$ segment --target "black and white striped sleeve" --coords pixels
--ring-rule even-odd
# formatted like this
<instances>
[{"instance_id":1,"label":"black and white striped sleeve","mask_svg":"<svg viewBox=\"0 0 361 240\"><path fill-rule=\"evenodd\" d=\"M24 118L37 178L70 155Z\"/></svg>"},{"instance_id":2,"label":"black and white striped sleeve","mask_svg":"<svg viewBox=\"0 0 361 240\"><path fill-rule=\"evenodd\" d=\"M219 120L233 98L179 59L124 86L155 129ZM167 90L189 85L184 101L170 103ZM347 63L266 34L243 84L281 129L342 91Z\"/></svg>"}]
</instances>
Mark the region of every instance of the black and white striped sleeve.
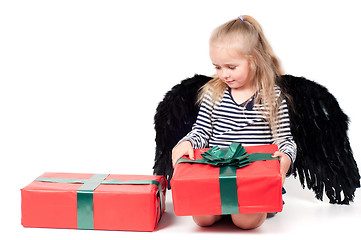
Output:
<instances>
[{"instance_id":1,"label":"black and white striped sleeve","mask_svg":"<svg viewBox=\"0 0 361 240\"><path fill-rule=\"evenodd\" d=\"M277 138L277 144L279 148L279 151L284 153L289 156L291 160L293 166L293 163L296 158L297 151L297 147L295 142L291 133L290 122L287 104L286 99L283 99L278 111L278 120L279 122L277 134L278 134Z\"/></svg>"},{"instance_id":2,"label":"black and white striped sleeve","mask_svg":"<svg viewBox=\"0 0 361 240\"><path fill-rule=\"evenodd\" d=\"M212 126L212 119L211 121L213 105L210 94L206 94L201 104L197 119L191 130L184 138L179 141L180 142L187 140L191 142L194 149L204 148L208 147L208 143L211 136L213 127Z\"/></svg>"}]
</instances>

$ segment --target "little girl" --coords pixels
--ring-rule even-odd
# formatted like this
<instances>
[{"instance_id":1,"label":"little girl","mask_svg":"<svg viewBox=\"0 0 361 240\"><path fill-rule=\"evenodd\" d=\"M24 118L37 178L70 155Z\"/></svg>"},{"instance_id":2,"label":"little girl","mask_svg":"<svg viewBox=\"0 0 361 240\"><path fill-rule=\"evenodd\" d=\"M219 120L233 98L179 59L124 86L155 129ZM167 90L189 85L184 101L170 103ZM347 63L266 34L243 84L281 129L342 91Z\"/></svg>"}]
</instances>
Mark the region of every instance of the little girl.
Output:
<instances>
[{"instance_id":1,"label":"little girl","mask_svg":"<svg viewBox=\"0 0 361 240\"><path fill-rule=\"evenodd\" d=\"M194 160L193 149L218 146L223 147L228 146L233 142L239 142L245 145L277 144L279 149L273 156L279 158L283 183L288 172L296 156L296 146L290 131L288 110L286 100L282 94L279 87L275 84L276 78L283 74L280 65L263 33L262 29L256 20L249 16L243 15L220 26L213 31L210 40L210 58L216 70L216 76L202 88L197 102L201 103L197 119L192 129L174 148L172 152L173 166L182 155L187 155ZM243 229L252 229L258 227L265 221L267 213L257 213L255 214L232 214L231 217L234 224ZM220 220L221 216L206 215L208 216L193 216L194 221L201 226L209 226Z\"/></svg>"}]
</instances>

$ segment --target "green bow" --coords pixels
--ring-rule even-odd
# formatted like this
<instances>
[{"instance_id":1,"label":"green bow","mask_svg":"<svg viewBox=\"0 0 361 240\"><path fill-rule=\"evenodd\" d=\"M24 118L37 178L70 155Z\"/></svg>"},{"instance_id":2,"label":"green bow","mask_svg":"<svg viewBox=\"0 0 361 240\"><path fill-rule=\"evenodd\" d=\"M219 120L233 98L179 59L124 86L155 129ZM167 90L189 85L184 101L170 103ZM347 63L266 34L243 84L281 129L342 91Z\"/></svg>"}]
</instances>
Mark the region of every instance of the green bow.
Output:
<instances>
[{"instance_id":1,"label":"green bow","mask_svg":"<svg viewBox=\"0 0 361 240\"><path fill-rule=\"evenodd\" d=\"M272 157L273 153L256 153L248 154L242 144L238 143L233 143L227 148L220 149L222 148L216 146L201 154L204 159L190 160L186 158L180 158L176 163L193 163L206 164L211 165L217 167L224 167L226 166L235 167L236 169L244 167L250 164L255 161L260 161L264 160L277 159L277 158Z\"/></svg>"},{"instance_id":2,"label":"green bow","mask_svg":"<svg viewBox=\"0 0 361 240\"><path fill-rule=\"evenodd\" d=\"M221 149L217 146L212 148L206 152L200 155L206 159L207 159L206 163L217 167L230 166L236 167L237 169L248 165L252 163L248 160L249 155L241 144L237 143L232 143L228 149L226 153Z\"/></svg>"}]
</instances>

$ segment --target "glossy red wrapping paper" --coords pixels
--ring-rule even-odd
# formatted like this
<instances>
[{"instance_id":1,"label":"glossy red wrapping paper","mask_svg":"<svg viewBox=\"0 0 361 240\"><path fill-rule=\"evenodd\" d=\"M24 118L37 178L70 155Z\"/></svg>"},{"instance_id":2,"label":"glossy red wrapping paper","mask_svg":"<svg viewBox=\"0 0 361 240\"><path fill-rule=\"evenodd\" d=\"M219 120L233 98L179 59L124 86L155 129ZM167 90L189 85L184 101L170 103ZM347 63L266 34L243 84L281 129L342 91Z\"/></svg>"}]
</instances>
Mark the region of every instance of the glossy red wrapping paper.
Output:
<instances>
[{"instance_id":1,"label":"glossy red wrapping paper","mask_svg":"<svg viewBox=\"0 0 361 240\"><path fill-rule=\"evenodd\" d=\"M222 215L220 194L219 173L219 168L208 165L201 164L181 163L176 165L171 182L172 194L174 211L177 216L206 215ZM283 207L282 192L282 178L280 172L279 160L269 160L254 162L251 165L238 169L236 174L237 178L237 189L239 213L281 212ZM273 153L278 150L277 145L261 145L259 146L251 146L245 147L247 153ZM202 158L201 154L209 149L195 149L195 159Z\"/></svg>"},{"instance_id":2,"label":"glossy red wrapping paper","mask_svg":"<svg viewBox=\"0 0 361 240\"><path fill-rule=\"evenodd\" d=\"M104 180L115 179L122 181L141 180L155 180L160 182L163 192L159 193L157 186L152 184L144 185L109 185L101 184L93 191L93 213L94 229L101 230L117 230L140 231L153 231L161 217L160 200L159 194L163 194L163 206L165 206L166 187L167 185L166 180L163 176L141 175L121 175L111 174ZM27 186L21 189L21 198L22 226L27 227L54 228L60 228L77 229L77 190L83 184L65 183L52 183L46 182L34 181ZM81 179L88 179L94 174L60 173L45 173L39 177L50 178Z\"/></svg>"}]
</instances>

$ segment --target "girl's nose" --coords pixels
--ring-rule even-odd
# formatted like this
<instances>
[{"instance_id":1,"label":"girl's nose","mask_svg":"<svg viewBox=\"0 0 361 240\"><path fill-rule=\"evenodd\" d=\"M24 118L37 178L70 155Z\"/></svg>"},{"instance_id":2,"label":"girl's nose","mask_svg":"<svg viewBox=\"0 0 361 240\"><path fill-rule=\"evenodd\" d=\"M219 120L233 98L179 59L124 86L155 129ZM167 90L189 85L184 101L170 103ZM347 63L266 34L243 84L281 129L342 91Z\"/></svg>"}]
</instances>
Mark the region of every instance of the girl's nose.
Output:
<instances>
[{"instance_id":1,"label":"girl's nose","mask_svg":"<svg viewBox=\"0 0 361 240\"><path fill-rule=\"evenodd\" d=\"M230 76L229 71L225 70L227 69L222 69L221 74L221 79L224 79L225 80L229 78Z\"/></svg>"}]
</instances>

